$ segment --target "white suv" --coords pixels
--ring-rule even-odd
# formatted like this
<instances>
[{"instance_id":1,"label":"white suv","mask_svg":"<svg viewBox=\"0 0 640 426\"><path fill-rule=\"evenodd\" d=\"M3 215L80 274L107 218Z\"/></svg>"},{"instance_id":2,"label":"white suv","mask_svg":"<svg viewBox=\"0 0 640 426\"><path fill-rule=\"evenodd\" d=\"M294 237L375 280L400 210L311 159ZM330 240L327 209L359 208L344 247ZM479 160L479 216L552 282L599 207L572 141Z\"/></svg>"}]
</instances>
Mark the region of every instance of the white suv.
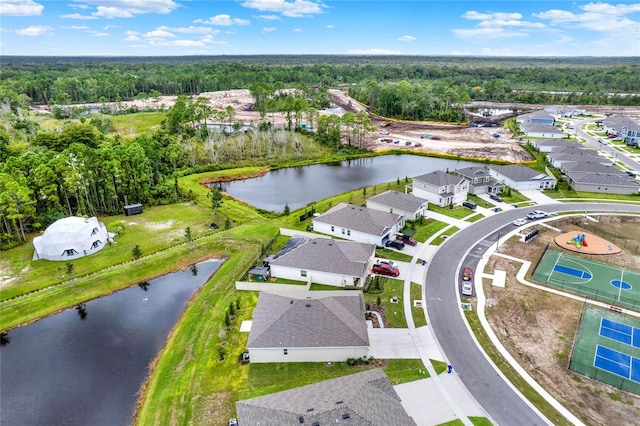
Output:
<instances>
[{"instance_id":1,"label":"white suv","mask_svg":"<svg viewBox=\"0 0 640 426\"><path fill-rule=\"evenodd\" d=\"M468 296L472 296L473 292L473 289L471 281L463 281L462 286L462 295Z\"/></svg>"},{"instance_id":2,"label":"white suv","mask_svg":"<svg viewBox=\"0 0 640 426\"><path fill-rule=\"evenodd\" d=\"M537 211L537 210L527 214L527 216L530 220L534 220L544 218L547 216L547 213L543 211Z\"/></svg>"}]
</instances>

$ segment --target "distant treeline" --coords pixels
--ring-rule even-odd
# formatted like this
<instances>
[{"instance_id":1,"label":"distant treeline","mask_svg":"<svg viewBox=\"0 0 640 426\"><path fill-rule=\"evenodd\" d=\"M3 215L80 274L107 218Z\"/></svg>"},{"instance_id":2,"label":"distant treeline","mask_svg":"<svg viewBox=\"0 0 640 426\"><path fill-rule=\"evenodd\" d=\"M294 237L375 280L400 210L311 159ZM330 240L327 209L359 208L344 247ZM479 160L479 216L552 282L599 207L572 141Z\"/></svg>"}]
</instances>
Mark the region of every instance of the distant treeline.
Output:
<instances>
[{"instance_id":1,"label":"distant treeline","mask_svg":"<svg viewBox=\"0 0 640 426\"><path fill-rule=\"evenodd\" d=\"M458 95L443 102L453 104L468 100L503 101L510 102L639 105L640 97L618 95L640 93L640 60L636 58L506 58L387 56L227 56L221 57L103 58L4 57L0 77L0 87L28 96L34 104L60 104L117 101L164 95L195 95L203 92L247 88L257 84L266 84L278 87L335 87L346 84L351 86L366 85L387 88L386 84L404 81L412 88L429 88L432 93L452 91ZM359 98L370 97L359 88L354 94L360 94ZM430 100L425 98L418 102L429 104ZM397 104L395 110L408 109ZM446 113L442 118L456 118ZM574 92L562 94L547 92Z\"/></svg>"}]
</instances>

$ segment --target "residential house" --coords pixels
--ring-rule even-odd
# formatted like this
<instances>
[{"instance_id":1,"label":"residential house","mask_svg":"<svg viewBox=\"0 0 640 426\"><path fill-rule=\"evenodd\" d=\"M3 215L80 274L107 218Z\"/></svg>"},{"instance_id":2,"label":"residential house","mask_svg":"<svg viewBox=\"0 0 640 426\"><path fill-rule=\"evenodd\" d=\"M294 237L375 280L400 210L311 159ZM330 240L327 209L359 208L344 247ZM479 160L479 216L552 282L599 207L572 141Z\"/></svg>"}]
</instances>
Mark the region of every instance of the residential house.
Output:
<instances>
[{"instance_id":1,"label":"residential house","mask_svg":"<svg viewBox=\"0 0 640 426\"><path fill-rule=\"evenodd\" d=\"M558 129L553 125L537 122L525 122L520 125L521 130L527 137L550 138L556 138L561 139L565 137L565 135L562 130Z\"/></svg>"},{"instance_id":2,"label":"residential house","mask_svg":"<svg viewBox=\"0 0 640 426\"><path fill-rule=\"evenodd\" d=\"M640 145L640 124L632 119L624 124L620 132L620 138L624 141L626 145L631 146L636 146L636 147Z\"/></svg>"},{"instance_id":3,"label":"residential house","mask_svg":"<svg viewBox=\"0 0 640 426\"><path fill-rule=\"evenodd\" d=\"M412 194L403 193L396 191L390 190L369 198L366 203L366 207L371 209L399 214L410 220L415 220L419 217L425 217L428 207L428 200L417 197Z\"/></svg>"},{"instance_id":4,"label":"residential house","mask_svg":"<svg viewBox=\"0 0 640 426\"><path fill-rule=\"evenodd\" d=\"M251 363L296 362L343 362L350 358L359 359L368 356L369 340L366 323L364 298L361 291L324 291L312 292L298 291L283 295L265 292L261 292L254 310L247 346Z\"/></svg>"},{"instance_id":5,"label":"residential house","mask_svg":"<svg viewBox=\"0 0 640 426\"><path fill-rule=\"evenodd\" d=\"M438 170L433 172L418 176L413 178L413 182L411 186L413 194L441 207L461 203L466 200L469 189L469 182L465 178Z\"/></svg>"},{"instance_id":6,"label":"residential house","mask_svg":"<svg viewBox=\"0 0 640 426\"><path fill-rule=\"evenodd\" d=\"M540 110L529 113L521 115L516 118L516 122L520 124L529 123L538 123L550 125L554 124L555 120L553 116L545 111Z\"/></svg>"},{"instance_id":7,"label":"residential house","mask_svg":"<svg viewBox=\"0 0 640 426\"><path fill-rule=\"evenodd\" d=\"M622 172L603 173L581 172L569 172L566 174L568 182L572 189L578 191L603 193L624 194L637 194L640 190L640 185L636 179L629 176Z\"/></svg>"},{"instance_id":8,"label":"residential house","mask_svg":"<svg viewBox=\"0 0 640 426\"><path fill-rule=\"evenodd\" d=\"M594 161L590 162L565 162L561 164L560 170L565 174L570 173L618 173L626 176L626 174L620 170L613 167L611 163L603 163L599 161Z\"/></svg>"},{"instance_id":9,"label":"residential house","mask_svg":"<svg viewBox=\"0 0 640 426\"><path fill-rule=\"evenodd\" d=\"M532 146L540 152L544 153L551 152L560 148L564 148L568 147L575 148L580 148L583 146L577 142L561 139L547 139L545 140L533 139L528 142Z\"/></svg>"},{"instance_id":10,"label":"residential house","mask_svg":"<svg viewBox=\"0 0 640 426\"><path fill-rule=\"evenodd\" d=\"M280 392L244 400L236 401L236 410L238 423L243 426L262 426L301 425L316 426L338 424L381 426L397 425L415 426L416 422L405 410L398 395L382 369L377 368Z\"/></svg>"},{"instance_id":11,"label":"residential house","mask_svg":"<svg viewBox=\"0 0 640 426\"><path fill-rule=\"evenodd\" d=\"M599 156L597 152L594 150L566 148L561 148L547 154L548 161L556 168L561 168L562 163L573 162L598 162L602 164L611 164L609 160L604 157Z\"/></svg>"},{"instance_id":12,"label":"residential house","mask_svg":"<svg viewBox=\"0 0 640 426\"><path fill-rule=\"evenodd\" d=\"M394 234L399 232L404 228L405 220L404 216L394 213L390 213L344 203L340 203L321 215L313 218L313 229L317 232L353 241L381 246Z\"/></svg>"},{"instance_id":13,"label":"residential house","mask_svg":"<svg viewBox=\"0 0 640 426\"><path fill-rule=\"evenodd\" d=\"M568 106L549 106L544 108L544 111L552 115L556 119L562 118L566 118L583 115L586 115L586 110L584 109L576 108Z\"/></svg>"},{"instance_id":14,"label":"residential house","mask_svg":"<svg viewBox=\"0 0 640 426\"><path fill-rule=\"evenodd\" d=\"M318 238L309 240L269 262L270 274L274 277L342 287L360 287L364 284L375 254L375 245L348 241L335 240L324 238Z\"/></svg>"},{"instance_id":15,"label":"residential house","mask_svg":"<svg viewBox=\"0 0 640 426\"><path fill-rule=\"evenodd\" d=\"M474 166L455 170L454 174L466 179L470 183L469 188L469 193L474 195L485 194L498 194L504 185L497 181L495 178L491 176L489 168L482 166Z\"/></svg>"},{"instance_id":16,"label":"residential house","mask_svg":"<svg viewBox=\"0 0 640 426\"><path fill-rule=\"evenodd\" d=\"M547 175L520 164L513 164L515 165L493 166L490 167L491 175L498 181L511 188L519 191L524 190L529 190L552 189L556 186L557 180L552 176Z\"/></svg>"},{"instance_id":17,"label":"residential house","mask_svg":"<svg viewBox=\"0 0 640 426\"><path fill-rule=\"evenodd\" d=\"M627 117L616 116L612 116L602 120L602 125L605 132L609 135L614 135L621 138L623 137L622 133L624 128L631 129L638 127L638 123L631 119Z\"/></svg>"}]
</instances>

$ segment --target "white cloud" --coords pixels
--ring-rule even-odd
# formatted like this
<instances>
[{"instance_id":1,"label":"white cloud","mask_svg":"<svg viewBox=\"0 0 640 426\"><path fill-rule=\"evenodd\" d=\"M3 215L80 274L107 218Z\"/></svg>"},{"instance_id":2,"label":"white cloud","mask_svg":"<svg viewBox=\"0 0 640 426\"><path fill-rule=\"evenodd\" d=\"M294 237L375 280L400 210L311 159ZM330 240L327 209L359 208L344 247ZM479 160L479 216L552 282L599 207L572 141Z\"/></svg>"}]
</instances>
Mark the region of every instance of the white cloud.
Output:
<instances>
[{"instance_id":1,"label":"white cloud","mask_svg":"<svg viewBox=\"0 0 640 426\"><path fill-rule=\"evenodd\" d=\"M176 40L174 41L173 41L172 45L177 46L182 46L195 47L193 46L201 47L205 45L202 41L198 40Z\"/></svg>"},{"instance_id":2,"label":"white cloud","mask_svg":"<svg viewBox=\"0 0 640 426\"><path fill-rule=\"evenodd\" d=\"M326 28L329 29L333 29L336 27L334 26L335 25L330 24L326 25Z\"/></svg>"},{"instance_id":3,"label":"white cloud","mask_svg":"<svg viewBox=\"0 0 640 426\"><path fill-rule=\"evenodd\" d=\"M90 28L87 26L79 26L73 25L71 26L63 26L59 27L60 29L69 30L87 30Z\"/></svg>"},{"instance_id":4,"label":"white cloud","mask_svg":"<svg viewBox=\"0 0 640 426\"><path fill-rule=\"evenodd\" d=\"M266 33L276 31L277 28L275 27L263 27L262 29L263 33Z\"/></svg>"},{"instance_id":5,"label":"white cloud","mask_svg":"<svg viewBox=\"0 0 640 426\"><path fill-rule=\"evenodd\" d=\"M218 41L214 40L212 36L207 35L202 38L198 40L177 39L175 40L167 40L163 38L154 38L149 40L149 45L156 47L178 46L179 47L203 47L208 44L214 44L223 45L227 42Z\"/></svg>"},{"instance_id":6,"label":"white cloud","mask_svg":"<svg viewBox=\"0 0 640 426\"><path fill-rule=\"evenodd\" d=\"M273 21L279 20L283 19L276 15L258 15L256 16L253 17L260 20Z\"/></svg>"},{"instance_id":7,"label":"white cloud","mask_svg":"<svg viewBox=\"0 0 640 426\"><path fill-rule=\"evenodd\" d=\"M170 32L163 29L157 29L152 31L151 31L144 34L145 39L146 38L172 38L176 36Z\"/></svg>"},{"instance_id":8,"label":"white cloud","mask_svg":"<svg viewBox=\"0 0 640 426\"><path fill-rule=\"evenodd\" d=\"M123 41L139 41L140 39L139 35L141 33L134 31L129 30L124 33L128 36L124 38Z\"/></svg>"},{"instance_id":9,"label":"white cloud","mask_svg":"<svg viewBox=\"0 0 640 426\"><path fill-rule=\"evenodd\" d=\"M73 9L82 9L84 10L89 8L89 6L85 4L78 4L70 3L72 4L67 4L66 6Z\"/></svg>"},{"instance_id":10,"label":"white cloud","mask_svg":"<svg viewBox=\"0 0 640 426\"><path fill-rule=\"evenodd\" d=\"M205 20L201 19L197 19L193 21L193 23L206 24L222 26L241 25L249 25L250 21L244 19L236 18L231 18L231 16L227 14L218 14L220 15L213 16Z\"/></svg>"},{"instance_id":11,"label":"white cloud","mask_svg":"<svg viewBox=\"0 0 640 426\"><path fill-rule=\"evenodd\" d=\"M76 13L72 14L62 15L58 16L63 19L70 19L87 20L91 20L98 19L97 17L88 15L83 15Z\"/></svg>"},{"instance_id":12,"label":"white cloud","mask_svg":"<svg viewBox=\"0 0 640 426\"><path fill-rule=\"evenodd\" d=\"M116 25L107 25L103 27L104 30L108 30L112 28L118 28L118 26Z\"/></svg>"},{"instance_id":13,"label":"white cloud","mask_svg":"<svg viewBox=\"0 0 640 426\"><path fill-rule=\"evenodd\" d=\"M520 37L525 37L530 34L523 32L506 30L499 27L488 28L482 27L484 28L464 29L453 29L452 32L457 36L464 39L473 39L480 38L484 40L489 39Z\"/></svg>"},{"instance_id":14,"label":"white cloud","mask_svg":"<svg viewBox=\"0 0 640 426\"><path fill-rule=\"evenodd\" d=\"M31 0L2 0L0 3L0 16L34 16L41 15L44 8L44 6Z\"/></svg>"},{"instance_id":15,"label":"white cloud","mask_svg":"<svg viewBox=\"0 0 640 426\"><path fill-rule=\"evenodd\" d=\"M384 49L378 49L374 48L372 49L352 49L347 51L347 54L362 55L398 55L402 53L399 51Z\"/></svg>"},{"instance_id":16,"label":"white cloud","mask_svg":"<svg viewBox=\"0 0 640 426\"><path fill-rule=\"evenodd\" d=\"M114 18L130 18L136 15L147 14L151 13L156 14L169 14L181 5L173 0L110 0L107 2L105 0L75 0L81 3L92 5L97 7L97 12L93 13L94 16L101 17L109 19ZM103 6L107 3L108 6Z\"/></svg>"},{"instance_id":17,"label":"white cloud","mask_svg":"<svg viewBox=\"0 0 640 426\"><path fill-rule=\"evenodd\" d=\"M89 31L93 36L100 37L107 37L111 35L109 33L94 31Z\"/></svg>"},{"instance_id":18,"label":"white cloud","mask_svg":"<svg viewBox=\"0 0 640 426\"><path fill-rule=\"evenodd\" d=\"M576 13L564 10L556 9L552 9L539 13L534 14L535 17L550 21L551 25L560 27L569 24L588 30L608 33L606 34L617 33L622 36L630 30L636 33L640 27L640 23L625 17L627 15L640 12L640 3L634 4L625 4L613 5L606 3L591 3L578 7L582 12Z\"/></svg>"},{"instance_id":19,"label":"white cloud","mask_svg":"<svg viewBox=\"0 0 640 426\"><path fill-rule=\"evenodd\" d=\"M465 19L472 20L477 20L484 21L497 19L502 20L518 20L522 19L522 15L519 13L504 13L500 12L492 13L482 13L475 11L467 11L461 16Z\"/></svg>"},{"instance_id":20,"label":"white cloud","mask_svg":"<svg viewBox=\"0 0 640 426\"><path fill-rule=\"evenodd\" d=\"M417 39L414 37L409 35L405 35L400 37L396 40L402 41L406 41L411 42L409 41L414 41Z\"/></svg>"},{"instance_id":21,"label":"white cloud","mask_svg":"<svg viewBox=\"0 0 640 426\"><path fill-rule=\"evenodd\" d=\"M198 27L194 26L184 27L173 27L161 26L156 29L161 30L180 33L199 34L208 34L217 33L220 31L205 27Z\"/></svg>"},{"instance_id":22,"label":"white cloud","mask_svg":"<svg viewBox=\"0 0 640 426\"><path fill-rule=\"evenodd\" d=\"M291 31L298 33L300 33L304 31L300 28L296 28Z\"/></svg>"},{"instance_id":23,"label":"white cloud","mask_svg":"<svg viewBox=\"0 0 640 426\"><path fill-rule=\"evenodd\" d=\"M50 32L52 28L48 26L31 26L29 27L15 30L16 34L23 36L38 36L45 35Z\"/></svg>"},{"instance_id":24,"label":"white cloud","mask_svg":"<svg viewBox=\"0 0 640 426\"><path fill-rule=\"evenodd\" d=\"M326 6L321 3L307 0L295 0L291 1L281 0L248 0L240 4L244 7L269 12L276 12L288 17L302 17L310 15L323 13L323 10Z\"/></svg>"}]
</instances>

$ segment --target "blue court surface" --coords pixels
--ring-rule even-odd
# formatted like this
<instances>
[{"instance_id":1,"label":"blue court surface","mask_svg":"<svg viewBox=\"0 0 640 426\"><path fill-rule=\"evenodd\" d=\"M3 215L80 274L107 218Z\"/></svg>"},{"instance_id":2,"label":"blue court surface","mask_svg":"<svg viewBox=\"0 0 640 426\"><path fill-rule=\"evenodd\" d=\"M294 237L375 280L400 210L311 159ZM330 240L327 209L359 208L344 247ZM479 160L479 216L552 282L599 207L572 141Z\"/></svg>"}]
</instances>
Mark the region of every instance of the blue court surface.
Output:
<instances>
[{"instance_id":1,"label":"blue court surface","mask_svg":"<svg viewBox=\"0 0 640 426\"><path fill-rule=\"evenodd\" d=\"M640 359L632 357L629 355L597 344L594 362L594 366L607 371L611 373L636 382L640 382Z\"/></svg>"},{"instance_id":2,"label":"blue court surface","mask_svg":"<svg viewBox=\"0 0 640 426\"><path fill-rule=\"evenodd\" d=\"M632 326L608 319L603 317L601 321L599 335L620 342L633 347L640 348L640 329Z\"/></svg>"},{"instance_id":3,"label":"blue court surface","mask_svg":"<svg viewBox=\"0 0 640 426\"><path fill-rule=\"evenodd\" d=\"M578 269L562 265L555 264L554 271L560 273L567 275L584 279L591 279L592 277L591 273Z\"/></svg>"}]
</instances>

